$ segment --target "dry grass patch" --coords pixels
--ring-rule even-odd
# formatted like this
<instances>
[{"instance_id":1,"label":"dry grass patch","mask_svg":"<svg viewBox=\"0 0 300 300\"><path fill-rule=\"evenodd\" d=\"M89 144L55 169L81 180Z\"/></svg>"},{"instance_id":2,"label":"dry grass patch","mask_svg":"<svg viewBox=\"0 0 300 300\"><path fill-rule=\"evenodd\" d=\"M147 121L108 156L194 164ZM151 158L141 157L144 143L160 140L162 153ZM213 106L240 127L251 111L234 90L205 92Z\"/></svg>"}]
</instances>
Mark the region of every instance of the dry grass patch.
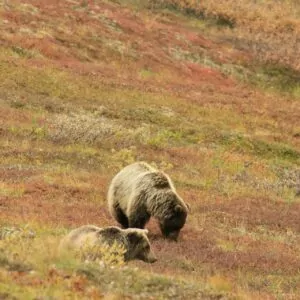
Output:
<instances>
[{"instance_id":1,"label":"dry grass patch","mask_svg":"<svg viewBox=\"0 0 300 300\"><path fill-rule=\"evenodd\" d=\"M115 135L122 134L122 127L111 120L104 117L91 114L80 114L64 115L60 114L51 120L51 125L50 138L56 142L80 142L88 144L96 144L107 143L107 139L114 137Z\"/></svg>"}]
</instances>

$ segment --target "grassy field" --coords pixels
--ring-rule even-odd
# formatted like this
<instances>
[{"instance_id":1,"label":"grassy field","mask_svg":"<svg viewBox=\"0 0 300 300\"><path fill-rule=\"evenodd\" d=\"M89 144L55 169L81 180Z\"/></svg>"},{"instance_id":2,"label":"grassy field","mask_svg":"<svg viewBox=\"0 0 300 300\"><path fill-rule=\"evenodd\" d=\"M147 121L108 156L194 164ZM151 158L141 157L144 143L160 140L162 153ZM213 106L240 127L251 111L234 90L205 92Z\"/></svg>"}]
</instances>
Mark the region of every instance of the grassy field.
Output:
<instances>
[{"instance_id":1,"label":"grassy field","mask_svg":"<svg viewBox=\"0 0 300 300\"><path fill-rule=\"evenodd\" d=\"M219 5L214 1L148 1L69 1L10 0L0 3L0 299L271 299L300 299L300 135L299 4L295 1L262 1L242 0L237 7L234 0ZM60 257L57 252L58 240L72 228L86 224L102 226L117 225L107 211L106 196L109 181L123 166L141 159L167 172L173 180L179 193L191 207L191 213L177 243L164 240L155 221L149 223L150 237L158 262L151 265L135 261L119 266L103 266Z\"/></svg>"}]
</instances>

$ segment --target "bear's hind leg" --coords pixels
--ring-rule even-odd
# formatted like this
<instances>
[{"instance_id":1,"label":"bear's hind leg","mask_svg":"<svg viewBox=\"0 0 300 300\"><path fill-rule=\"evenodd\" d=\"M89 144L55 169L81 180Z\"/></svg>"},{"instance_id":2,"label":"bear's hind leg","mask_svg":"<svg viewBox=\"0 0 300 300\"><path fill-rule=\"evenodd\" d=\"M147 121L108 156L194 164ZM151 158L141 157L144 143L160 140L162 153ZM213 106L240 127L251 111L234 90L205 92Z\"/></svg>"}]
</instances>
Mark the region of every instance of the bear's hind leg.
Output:
<instances>
[{"instance_id":1,"label":"bear's hind leg","mask_svg":"<svg viewBox=\"0 0 300 300\"><path fill-rule=\"evenodd\" d=\"M129 222L127 216L123 213L122 209L118 206L117 206L115 207L114 208L114 215L118 223L121 224L124 229L128 228L129 226Z\"/></svg>"}]
</instances>

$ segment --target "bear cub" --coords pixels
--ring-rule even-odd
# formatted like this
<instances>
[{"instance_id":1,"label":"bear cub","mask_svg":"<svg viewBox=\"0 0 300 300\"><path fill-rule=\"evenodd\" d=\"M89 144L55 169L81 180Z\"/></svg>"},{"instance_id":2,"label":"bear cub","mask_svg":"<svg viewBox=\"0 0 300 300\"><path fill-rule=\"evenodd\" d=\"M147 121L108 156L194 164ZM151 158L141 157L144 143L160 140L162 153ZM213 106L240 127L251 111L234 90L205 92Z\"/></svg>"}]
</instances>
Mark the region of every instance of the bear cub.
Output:
<instances>
[{"instance_id":1,"label":"bear cub","mask_svg":"<svg viewBox=\"0 0 300 300\"><path fill-rule=\"evenodd\" d=\"M71 251L78 250L86 246L95 246L103 244L111 246L116 243L125 249L124 257L124 261L134 260L135 259L150 263L157 261L155 256L151 249L147 235L148 231L146 230L134 228L126 229L122 229L113 226L104 228L100 228L93 225L85 225L73 230L62 239L59 247L60 251ZM96 259L97 257L92 258Z\"/></svg>"},{"instance_id":2,"label":"bear cub","mask_svg":"<svg viewBox=\"0 0 300 300\"><path fill-rule=\"evenodd\" d=\"M177 240L180 230L185 224L188 212L188 206L180 197L177 193L171 179L164 173L153 168L145 162L138 162L127 166L123 169L113 178L108 191L108 207L111 214L124 228L144 228L151 216L157 219L162 233L166 237L170 239Z\"/></svg>"}]
</instances>

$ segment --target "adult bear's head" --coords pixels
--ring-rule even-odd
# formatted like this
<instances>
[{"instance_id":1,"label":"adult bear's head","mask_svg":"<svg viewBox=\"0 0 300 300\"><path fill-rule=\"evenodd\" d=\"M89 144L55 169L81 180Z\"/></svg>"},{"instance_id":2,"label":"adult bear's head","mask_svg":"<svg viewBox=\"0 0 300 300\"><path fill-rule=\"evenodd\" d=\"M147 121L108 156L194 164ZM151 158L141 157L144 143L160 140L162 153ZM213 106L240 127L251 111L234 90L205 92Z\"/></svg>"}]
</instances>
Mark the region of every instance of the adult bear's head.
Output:
<instances>
[{"instance_id":1,"label":"adult bear's head","mask_svg":"<svg viewBox=\"0 0 300 300\"><path fill-rule=\"evenodd\" d=\"M159 224L163 235L167 238L173 240L177 240L179 233L181 229L185 224L189 208L187 204L179 197L175 191L171 190L164 195L164 200L161 204L162 212L159 219Z\"/></svg>"}]
</instances>

